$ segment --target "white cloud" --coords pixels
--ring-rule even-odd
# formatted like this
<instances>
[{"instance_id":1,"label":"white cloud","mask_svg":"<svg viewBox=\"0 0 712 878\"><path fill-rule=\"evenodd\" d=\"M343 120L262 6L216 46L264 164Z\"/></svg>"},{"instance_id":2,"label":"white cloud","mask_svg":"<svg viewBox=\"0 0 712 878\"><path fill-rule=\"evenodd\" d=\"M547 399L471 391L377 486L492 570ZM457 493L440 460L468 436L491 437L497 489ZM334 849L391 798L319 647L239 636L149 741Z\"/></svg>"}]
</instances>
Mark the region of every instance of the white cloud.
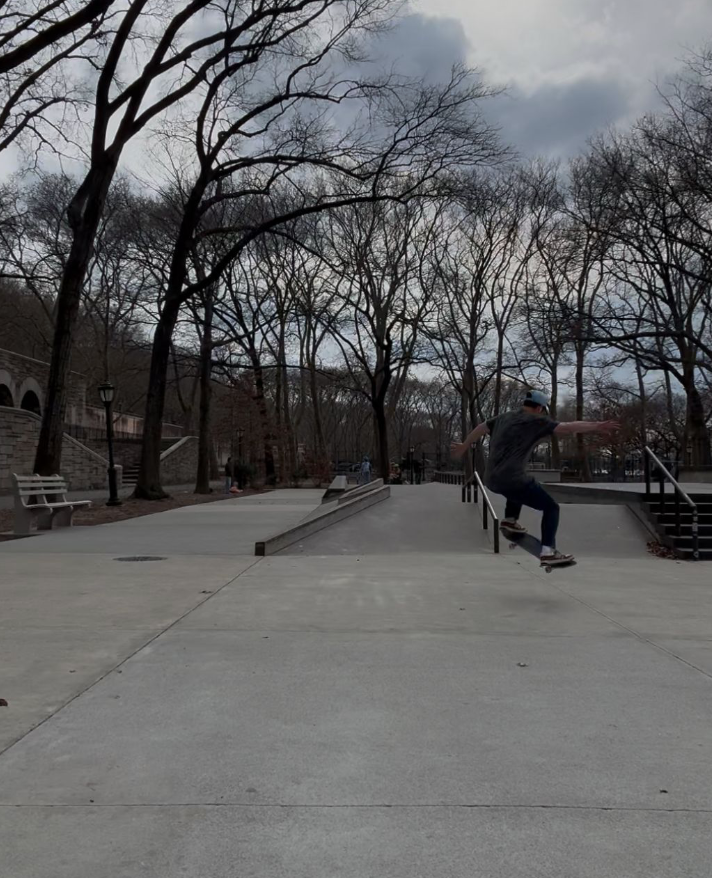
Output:
<instances>
[{"instance_id":1,"label":"white cloud","mask_svg":"<svg viewBox=\"0 0 712 878\"><path fill-rule=\"evenodd\" d=\"M566 83L596 71L603 75L619 74L626 78L648 80L674 67L686 48L712 38L712 4L707 0L678 0L677 4L664 0L511 0L449 0L445 9L442 0L415 0L414 8L424 14L459 18L471 46L470 61L485 66L492 77L534 90L547 82Z\"/></svg>"},{"instance_id":2,"label":"white cloud","mask_svg":"<svg viewBox=\"0 0 712 878\"><path fill-rule=\"evenodd\" d=\"M539 151L557 155L569 155L584 146L587 137L607 124L626 125L637 116L660 105L655 87L677 70L688 51L712 40L712 2L708 0L553 0L449 0L446 7L441 0L413 0L413 10L429 17L455 19L461 26L468 62L483 69L489 81L509 87L510 97L502 99L495 110L505 136L525 152ZM433 36L440 30L433 21Z\"/></svg>"}]
</instances>

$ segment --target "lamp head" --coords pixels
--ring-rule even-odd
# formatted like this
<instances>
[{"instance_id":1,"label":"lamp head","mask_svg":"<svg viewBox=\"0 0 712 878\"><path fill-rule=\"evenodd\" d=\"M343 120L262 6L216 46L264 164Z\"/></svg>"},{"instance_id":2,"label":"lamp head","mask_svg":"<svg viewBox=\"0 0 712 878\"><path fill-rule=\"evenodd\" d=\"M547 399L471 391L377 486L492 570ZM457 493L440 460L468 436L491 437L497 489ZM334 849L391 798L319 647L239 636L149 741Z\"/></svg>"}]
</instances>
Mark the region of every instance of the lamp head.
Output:
<instances>
[{"instance_id":1,"label":"lamp head","mask_svg":"<svg viewBox=\"0 0 712 878\"><path fill-rule=\"evenodd\" d=\"M98 390L101 401L106 405L113 402L115 388L111 383L107 382L99 386Z\"/></svg>"}]
</instances>

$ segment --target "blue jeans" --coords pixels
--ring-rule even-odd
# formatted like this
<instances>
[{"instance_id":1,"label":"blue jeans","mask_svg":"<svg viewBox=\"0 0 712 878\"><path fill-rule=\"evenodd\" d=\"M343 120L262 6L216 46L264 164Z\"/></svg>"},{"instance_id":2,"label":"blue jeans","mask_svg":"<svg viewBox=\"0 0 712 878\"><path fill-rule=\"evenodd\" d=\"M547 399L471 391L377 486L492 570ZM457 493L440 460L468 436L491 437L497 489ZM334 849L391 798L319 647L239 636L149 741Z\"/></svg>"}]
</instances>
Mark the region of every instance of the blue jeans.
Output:
<instances>
[{"instance_id":1,"label":"blue jeans","mask_svg":"<svg viewBox=\"0 0 712 878\"><path fill-rule=\"evenodd\" d=\"M506 499L505 516L506 520L518 520L523 505L534 509L542 511L541 536L541 542L543 546L556 547L556 535L559 523L560 511L559 505L537 481L533 479L523 486L501 491Z\"/></svg>"}]
</instances>

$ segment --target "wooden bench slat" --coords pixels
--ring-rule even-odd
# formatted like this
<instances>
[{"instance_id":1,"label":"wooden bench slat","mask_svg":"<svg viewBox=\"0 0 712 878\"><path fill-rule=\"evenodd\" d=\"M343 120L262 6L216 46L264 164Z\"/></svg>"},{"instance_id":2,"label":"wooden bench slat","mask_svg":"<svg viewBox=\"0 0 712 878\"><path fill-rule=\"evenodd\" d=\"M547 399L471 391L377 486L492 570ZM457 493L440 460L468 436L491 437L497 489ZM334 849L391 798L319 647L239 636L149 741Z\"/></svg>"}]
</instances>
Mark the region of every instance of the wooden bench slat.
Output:
<instances>
[{"instance_id":1,"label":"wooden bench slat","mask_svg":"<svg viewBox=\"0 0 712 878\"><path fill-rule=\"evenodd\" d=\"M26 509L61 509L66 506L91 506L91 500L67 500L67 503L27 503L23 504Z\"/></svg>"},{"instance_id":2,"label":"wooden bench slat","mask_svg":"<svg viewBox=\"0 0 712 878\"><path fill-rule=\"evenodd\" d=\"M19 486L18 490L23 493L34 491L44 492L63 493L67 491L67 485L60 483L46 484L36 483L38 484Z\"/></svg>"},{"instance_id":3,"label":"wooden bench slat","mask_svg":"<svg viewBox=\"0 0 712 878\"><path fill-rule=\"evenodd\" d=\"M61 493L65 492L65 486L61 485L33 485L19 488L20 493L24 494L34 492Z\"/></svg>"}]
</instances>

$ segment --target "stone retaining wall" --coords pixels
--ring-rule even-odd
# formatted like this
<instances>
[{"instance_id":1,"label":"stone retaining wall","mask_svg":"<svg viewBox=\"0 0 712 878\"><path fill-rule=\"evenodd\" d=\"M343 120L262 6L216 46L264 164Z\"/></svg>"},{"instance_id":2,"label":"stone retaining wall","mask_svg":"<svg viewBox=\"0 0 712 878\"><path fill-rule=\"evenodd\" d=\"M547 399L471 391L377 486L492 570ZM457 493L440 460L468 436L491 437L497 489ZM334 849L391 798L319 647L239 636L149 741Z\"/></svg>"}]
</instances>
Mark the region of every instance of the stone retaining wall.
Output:
<instances>
[{"instance_id":1,"label":"stone retaining wall","mask_svg":"<svg viewBox=\"0 0 712 878\"><path fill-rule=\"evenodd\" d=\"M160 472L162 485L177 485L190 483L196 479L198 456L198 437L189 436L179 440L161 454L161 465Z\"/></svg>"},{"instance_id":2,"label":"stone retaining wall","mask_svg":"<svg viewBox=\"0 0 712 878\"><path fill-rule=\"evenodd\" d=\"M35 359L0 348L0 383L8 387L12 396L14 407L20 408L22 399L26 392L31 391L37 395L42 409L44 409L44 395L49 373L49 364ZM64 421L69 424L81 422L86 402L86 379L78 372L70 372L67 378L67 400Z\"/></svg>"},{"instance_id":3,"label":"stone retaining wall","mask_svg":"<svg viewBox=\"0 0 712 878\"><path fill-rule=\"evenodd\" d=\"M0 407L0 493L10 494L13 487L12 473L31 474L33 470L35 453L40 431L41 419L33 413L16 408ZM65 434L63 445L61 475L67 479L70 490L79 490L102 489L107 486L107 461L100 455Z\"/></svg>"}]
</instances>

